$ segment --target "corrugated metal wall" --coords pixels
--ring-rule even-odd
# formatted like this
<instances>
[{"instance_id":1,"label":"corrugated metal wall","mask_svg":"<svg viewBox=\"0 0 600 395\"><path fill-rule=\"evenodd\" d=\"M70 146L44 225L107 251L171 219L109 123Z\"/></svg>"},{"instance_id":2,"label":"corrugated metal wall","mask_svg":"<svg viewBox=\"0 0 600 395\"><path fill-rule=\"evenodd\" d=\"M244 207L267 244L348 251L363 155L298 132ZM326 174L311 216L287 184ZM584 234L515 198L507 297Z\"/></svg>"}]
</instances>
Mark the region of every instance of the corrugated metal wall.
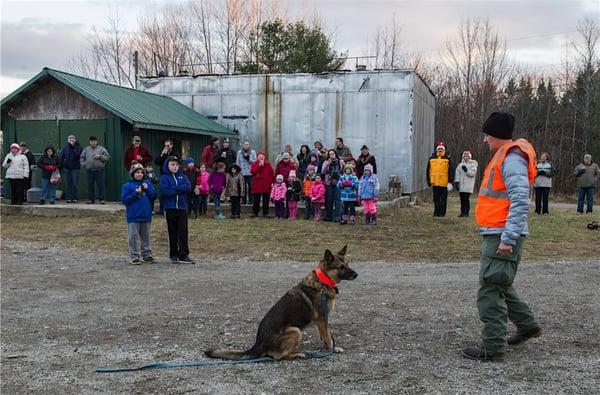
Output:
<instances>
[{"instance_id":1,"label":"corrugated metal wall","mask_svg":"<svg viewBox=\"0 0 600 395\"><path fill-rule=\"evenodd\" d=\"M357 157L362 145L367 144L377 159L379 174L385 187L390 175L398 175L405 185L405 191L410 193L425 189L425 165L433 144L435 107L433 94L413 71L368 71L364 72L312 74L173 77L140 81L140 89L170 96L229 128L238 130L241 139L249 138L254 148L267 150L271 158L281 151L284 145L291 144L296 152L302 144L311 144L318 139L327 147L333 147L336 136L341 136Z\"/></svg>"}]
</instances>

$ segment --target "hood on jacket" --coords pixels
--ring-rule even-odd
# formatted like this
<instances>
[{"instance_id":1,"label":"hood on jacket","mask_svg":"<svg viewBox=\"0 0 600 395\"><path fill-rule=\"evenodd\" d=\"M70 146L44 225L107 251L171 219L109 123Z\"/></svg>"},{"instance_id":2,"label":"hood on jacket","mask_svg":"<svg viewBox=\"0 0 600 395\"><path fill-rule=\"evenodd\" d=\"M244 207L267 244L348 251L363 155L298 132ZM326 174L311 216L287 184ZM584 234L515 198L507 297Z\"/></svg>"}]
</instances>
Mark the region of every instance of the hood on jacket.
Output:
<instances>
[{"instance_id":1,"label":"hood on jacket","mask_svg":"<svg viewBox=\"0 0 600 395\"><path fill-rule=\"evenodd\" d=\"M49 149L53 150L52 151L52 155L55 155L56 153L56 151L53 145L52 144L48 144L44 150L44 154L46 154L46 151Z\"/></svg>"},{"instance_id":2,"label":"hood on jacket","mask_svg":"<svg viewBox=\"0 0 600 395\"><path fill-rule=\"evenodd\" d=\"M169 156L164 162L162 168L162 174L171 174L171 173L168 168L168 164L173 161L180 163L179 162L179 161L176 156ZM182 168L181 163L180 166L177 173L178 173L182 172Z\"/></svg>"}]
</instances>

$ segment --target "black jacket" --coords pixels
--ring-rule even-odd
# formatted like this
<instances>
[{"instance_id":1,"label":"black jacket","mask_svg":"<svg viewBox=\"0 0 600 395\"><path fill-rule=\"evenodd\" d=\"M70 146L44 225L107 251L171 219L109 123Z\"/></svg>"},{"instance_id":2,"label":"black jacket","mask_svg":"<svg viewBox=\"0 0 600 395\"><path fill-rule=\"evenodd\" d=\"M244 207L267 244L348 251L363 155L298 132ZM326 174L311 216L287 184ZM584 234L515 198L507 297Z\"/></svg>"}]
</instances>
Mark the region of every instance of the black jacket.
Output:
<instances>
[{"instance_id":1,"label":"black jacket","mask_svg":"<svg viewBox=\"0 0 600 395\"><path fill-rule=\"evenodd\" d=\"M223 162L226 166L226 172L230 172L229 171L232 165L236 163L237 157L237 155L235 151L230 147L226 150L220 148L215 155L214 158L215 165L220 162ZM225 152L225 157L222 156L223 152Z\"/></svg>"},{"instance_id":2,"label":"black jacket","mask_svg":"<svg viewBox=\"0 0 600 395\"><path fill-rule=\"evenodd\" d=\"M54 169L48 169L47 166L53 166L60 169L61 163L60 157L57 156L54 148L52 145L48 145L44 151L44 152L36 164L42 169L42 178L47 179L51 178L52 172L53 174ZM46 153L47 149L52 149L53 153L49 158Z\"/></svg>"}]
</instances>

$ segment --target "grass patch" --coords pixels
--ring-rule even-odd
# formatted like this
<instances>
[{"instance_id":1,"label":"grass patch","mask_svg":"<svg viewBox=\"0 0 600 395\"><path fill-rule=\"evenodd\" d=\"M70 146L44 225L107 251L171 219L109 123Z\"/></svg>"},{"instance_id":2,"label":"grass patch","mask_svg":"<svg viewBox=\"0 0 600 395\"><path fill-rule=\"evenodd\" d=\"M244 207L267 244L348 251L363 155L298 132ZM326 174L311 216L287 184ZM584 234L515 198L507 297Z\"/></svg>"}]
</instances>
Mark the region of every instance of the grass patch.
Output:
<instances>
[{"instance_id":1,"label":"grass patch","mask_svg":"<svg viewBox=\"0 0 600 395\"><path fill-rule=\"evenodd\" d=\"M303 261L317 261L326 248L337 249L348 243L350 257L356 261L421 262L470 262L478 260L481 240L473 218L458 218L458 201L450 200L447 218L433 218L431 206L404 209L388 207L380 210L377 226L351 225L341 226L337 224L301 220L293 221L278 221L274 219L247 218L217 222L213 219L189 220L190 255L200 260L229 260L246 259L256 261L285 259ZM124 219L105 216L79 218L59 217L55 218L41 217L3 216L2 221L2 244L15 240L56 245L69 249L127 254L127 229ZM576 216L572 210L551 208L552 215L543 217L530 215L530 234L525 245L524 261L594 260L600 257L600 231L588 231L585 226L593 220L600 221L600 215ZM158 258L169 254L165 219L156 216L152 226L153 251Z\"/></svg>"}]
</instances>

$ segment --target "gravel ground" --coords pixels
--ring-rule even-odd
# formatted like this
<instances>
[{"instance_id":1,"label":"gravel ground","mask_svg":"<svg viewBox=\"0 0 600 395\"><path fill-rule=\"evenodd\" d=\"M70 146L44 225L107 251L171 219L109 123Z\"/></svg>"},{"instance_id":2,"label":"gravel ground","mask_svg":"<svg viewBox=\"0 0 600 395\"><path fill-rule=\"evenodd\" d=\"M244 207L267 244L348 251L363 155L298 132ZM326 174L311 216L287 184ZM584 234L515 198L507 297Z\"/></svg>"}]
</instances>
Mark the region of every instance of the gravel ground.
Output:
<instances>
[{"instance_id":1,"label":"gravel ground","mask_svg":"<svg viewBox=\"0 0 600 395\"><path fill-rule=\"evenodd\" d=\"M200 262L196 265L174 265L163 263L138 267L126 266L121 255L105 256L26 245L4 240L2 251L1 301L2 393L88 393L93 392L220 393L596 393L600 387L600 325L600 262L523 263L515 285L533 308L546 330L545 336L509 350L504 363L482 363L464 359L457 354L462 346L477 344L480 327L476 310L477 264L396 264L369 262L352 264L360 274L356 281L342 284L338 302L329 320L338 344L347 351L325 359L246 365L171 369L97 375L95 367L133 366L152 362L204 359L202 351L215 346L247 347L252 344L258 322L271 305L312 268L312 264L289 262ZM316 350L321 346L315 328L306 329L301 350Z\"/></svg>"}]
</instances>

